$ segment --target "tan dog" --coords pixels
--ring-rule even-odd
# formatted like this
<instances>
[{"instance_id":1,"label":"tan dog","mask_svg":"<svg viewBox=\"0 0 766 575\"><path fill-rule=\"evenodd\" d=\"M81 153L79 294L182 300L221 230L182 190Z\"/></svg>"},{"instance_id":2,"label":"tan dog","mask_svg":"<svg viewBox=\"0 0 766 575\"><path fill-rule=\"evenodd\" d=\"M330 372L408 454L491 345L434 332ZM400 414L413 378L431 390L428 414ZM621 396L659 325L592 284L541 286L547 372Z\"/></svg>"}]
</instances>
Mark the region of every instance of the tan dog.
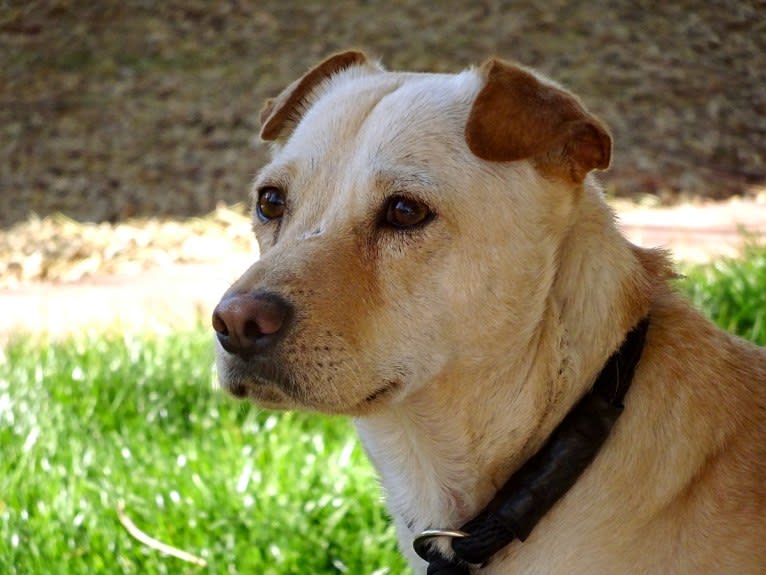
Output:
<instances>
[{"instance_id":1,"label":"tan dog","mask_svg":"<svg viewBox=\"0 0 766 575\"><path fill-rule=\"evenodd\" d=\"M766 574L766 352L716 328L675 294L669 282L673 275L662 253L633 246L617 231L613 215L588 172L610 164L611 139L605 127L570 94L531 71L497 60L455 75L387 72L356 51L328 58L265 105L261 137L272 143L273 159L255 180L255 228L263 255L225 294L212 319L219 338L218 369L222 386L265 407L352 414L367 452L380 474L402 548L419 574L426 564L412 552L413 537L427 528L457 528L480 512L514 471L537 451L582 396L634 325L649 316L646 344L622 414L594 462L536 526L526 541L509 544L475 574ZM448 541L437 544L449 556Z\"/></svg>"}]
</instances>

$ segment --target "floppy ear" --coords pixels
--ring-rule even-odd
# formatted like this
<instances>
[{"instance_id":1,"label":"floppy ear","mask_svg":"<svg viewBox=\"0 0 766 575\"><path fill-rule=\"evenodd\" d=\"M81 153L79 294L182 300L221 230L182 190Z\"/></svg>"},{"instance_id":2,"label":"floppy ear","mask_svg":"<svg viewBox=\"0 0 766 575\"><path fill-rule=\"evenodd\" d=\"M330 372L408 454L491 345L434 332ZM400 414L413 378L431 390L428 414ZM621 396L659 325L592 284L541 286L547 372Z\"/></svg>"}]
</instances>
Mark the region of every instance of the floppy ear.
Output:
<instances>
[{"instance_id":1,"label":"floppy ear","mask_svg":"<svg viewBox=\"0 0 766 575\"><path fill-rule=\"evenodd\" d=\"M473 104L465 130L466 141L471 151L481 159L500 162L531 159L541 171L550 175L568 178L579 184L591 170L609 168L611 153L611 137L601 121L587 112L573 95L553 85L543 82L530 72L518 66L492 58L480 68L487 81Z\"/></svg>"},{"instance_id":2,"label":"floppy ear","mask_svg":"<svg viewBox=\"0 0 766 575\"><path fill-rule=\"evenodd\" d=\"M261 130L261 139L269 141L277 140L289 123L296 121L300 116L302 104L313 89L324 80L348 67L365 65L368 61L364 53L357 51L348 51L331 56L292 83L276 97L267 100L260 112Z\"/></svg>"}]
</instances>

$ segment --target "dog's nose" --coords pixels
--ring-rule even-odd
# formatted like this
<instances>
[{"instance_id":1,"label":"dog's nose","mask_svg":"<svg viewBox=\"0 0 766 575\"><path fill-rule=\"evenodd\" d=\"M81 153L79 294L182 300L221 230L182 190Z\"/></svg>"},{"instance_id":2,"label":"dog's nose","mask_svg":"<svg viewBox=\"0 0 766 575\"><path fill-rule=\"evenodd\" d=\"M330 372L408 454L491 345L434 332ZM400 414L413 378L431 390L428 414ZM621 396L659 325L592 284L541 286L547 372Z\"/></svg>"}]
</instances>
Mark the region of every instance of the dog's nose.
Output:
<instances>
[{"instance_id":1,"label":"dog's nose","mask_svg":"<svg viewBox=\"0 0 766 575\"><path fill-rule=\"evenodd\" d=\"M224 349L231 354L246 357L265 351L284 334L287 321L292 314L292 306L280 296L270 293L241 293L228 296L221 300L213 312L212 324L218 339Z\"/></svg>"}]
</instances>

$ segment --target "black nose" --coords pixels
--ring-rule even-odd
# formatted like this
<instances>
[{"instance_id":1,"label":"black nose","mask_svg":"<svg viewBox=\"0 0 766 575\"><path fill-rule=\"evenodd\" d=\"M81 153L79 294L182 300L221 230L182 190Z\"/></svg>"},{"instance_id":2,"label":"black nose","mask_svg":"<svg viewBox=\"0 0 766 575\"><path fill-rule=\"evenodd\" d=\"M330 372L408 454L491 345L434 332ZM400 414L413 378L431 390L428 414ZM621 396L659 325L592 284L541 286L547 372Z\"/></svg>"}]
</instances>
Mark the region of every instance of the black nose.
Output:
<instances>
[{"instance_id":1,"label":"black nose","mask_svg":"<svg viewBox=\"0 0 766 575\"><path fill-rule=\"evenodd\" d=\"M241 293L227 296L220 301L213 313L212 324L221 345L227 352L245 358L265 351L283 336L286 330L286 325L292 314L292 306L280 296L272 293Z\"/></svg>"}]
</instances>

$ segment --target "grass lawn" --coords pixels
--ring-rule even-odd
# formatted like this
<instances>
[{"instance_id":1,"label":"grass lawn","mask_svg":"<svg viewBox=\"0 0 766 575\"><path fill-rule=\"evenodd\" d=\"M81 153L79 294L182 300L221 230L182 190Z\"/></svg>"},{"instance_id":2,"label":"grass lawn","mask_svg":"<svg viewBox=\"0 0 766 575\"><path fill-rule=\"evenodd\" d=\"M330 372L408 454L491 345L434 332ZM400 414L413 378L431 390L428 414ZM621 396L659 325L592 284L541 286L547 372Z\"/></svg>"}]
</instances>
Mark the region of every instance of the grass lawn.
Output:
<instances>
[{"instance_id":1,"label":"grass lawn","mask_svg":"<svg viewBox=\"0 0 766 575\"><path fill-rule=\"evenodd\" d=\"M118 333L91 333L51 344L36 336L15 340L0 353L0 574L192 573L233 574L407 573L405 564L396 551L393 531L382 507L376 480L347 420L291 413L273 414L236 402L212 388L212 342L206 326L190 332L134 336ZM746 259L687 269L679 285L723 327L766 345L766 251L750 251ZM156 538L206 559L206 568L158 553L130 537L119 521L116 508L124 500L126 513L139 527Z\"/></svg>"},{"instance_id":2,"label":"grass lawn","mask_svg":"<svg viewBox=\"0 0 766 575\"><path fill-rule=\"evenodd\" d=\"M395 550L394 535L382 508L377 483L347 419L266 412L232 400L212 388L212 344L207 328L188 333L134 337L99 332L49 346L31 338L8 345L0 362L0 568L1 574L190 573L232 574L403 573L406 565ZM119 523L116 507L123 500L129 517L143 530L161 540L205 558L207 566L203 568L162 555L133 540Z\"/></svg>"},{"instance_id":3,"label":"grass lawn","mask_svg":"<svg viewBox=\"0 0 766 575\"><path fill-rule=\"evenodd\" d=\"M762 345L766 345L766 247L748 248L743 259L723 259L712 264L692 266L682 270L688 276L678 282L680 289L689 296L691 300L720 326L731 332Z\"/></svg>"}]
</instances>

